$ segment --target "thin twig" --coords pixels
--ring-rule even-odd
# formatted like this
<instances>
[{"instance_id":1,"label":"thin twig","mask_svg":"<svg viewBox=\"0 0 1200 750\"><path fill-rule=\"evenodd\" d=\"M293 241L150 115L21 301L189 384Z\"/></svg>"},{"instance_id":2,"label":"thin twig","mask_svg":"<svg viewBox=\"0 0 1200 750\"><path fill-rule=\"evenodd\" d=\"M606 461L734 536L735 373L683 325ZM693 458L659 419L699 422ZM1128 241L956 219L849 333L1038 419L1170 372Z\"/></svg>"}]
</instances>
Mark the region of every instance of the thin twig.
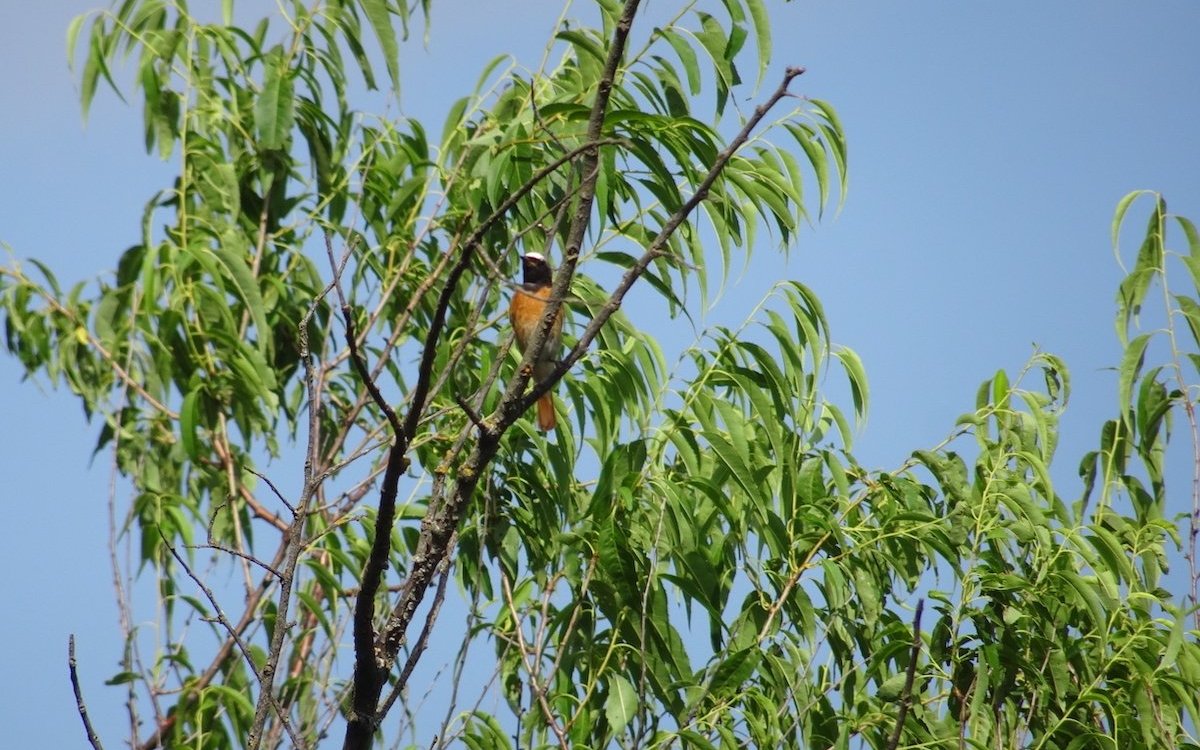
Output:
<instances>
[{"instance_id":1,"label":"thin twig","mask_svg":"<svg viewBox=\"0 0 1200 750\"><path fill-rule=\"evenodd\" d=\"M243 470L247 471L267 484L275 496L295 515L296 509L283 495L268 477L249 466L242 466Z\"/></svg>"},{"instance_id":2,"label":"thin twig","mask_svg":"<svg viewBox=\"0 0 1200 750\"><path fill-rule=\"evenodd\" d=\"M531 689L544 719L554 733L562 750L569 750L569 745L563 729L555 717L546 697L546 689L543 685L537 670L536 658L532 661L530 657L533 650L526 642L523 634L524 620L517 613L513 600L511 586L506 573L502 569L501 579L503 598L514 624L513 632L517 641L521 659L529 676Z\"/></svg>"},{"instance_id":3,"label":"thin twig","mask_svg":"<svg viewBox=\"0 0 1200 750\"><path fill-rule=\"evenodd\" d=\"M292 741L294 747L301 748L307 747L293 729L285 711L279 704L270 690L264 675L256 667L248 646L242 639L233 625L224 613L214 593L195 573L160 529L159 534L162 541L173 557L192 581L200 588L214 610L218 623L222 626L241 652L247 666L260 681L260 689L270 696L269 701L277 716ZM277 618L276 629L286 629L285 623Z\"/></svg>"},{"instance_id":4,"label":"thin twig","mask_svg":"<svg viewBox=\"0 0 1200 750\"><path fill-rule=\"evenodd\" d=\"M296 569L299 556L305 545L304 530L310 501L317 495L325 470L320 458L323 376L319 377L313 362L309 339L309 324L330 290L329 285L315 297L298 325L299 354L304 367L305 389L308 401L308 431L304 465L304 485L293 521L284 535L283 552L283 564L280 568L279 593L276 604L276 625L272 630L266 660L261 669L261 689L256 706L254 719L246 740L249 750L258 750L262 740L262 733L268 711L277 704L273 691L274 678L281 658L292 600Z\"/></svg>"},{"instance_id":5,"label":"thin twig","mask_svg":"<svg viewBox=\"0 0 1200 750\"><path fill-rule=\"evenodd\" d=\"M356 328L352 310L342 288L341 281L341 273L345 266L344 262L339 265L334 258L331 232L326 231L324 235L325 246L332 269L333 275L332 285L336 293L346 329L345 336L352 364L376 405L382 410L394 431L398 433L400 429L399 420L395 412L382 395L372 377L358 348Z\"/></svg>"},{"instance_id":6,"label":"thin twig","mask_svg":"<svg viewBox=\"0 0 1200 750\"><path fill-rule=\"evenodd\" d=\"M78 712L83 723L86 735L91 746L97 750L104 750L101 741L90 720L78 676L75 649L75 637L73 633L69 635L68 650L68 662L70 679L76 700Z\"/></svg>"},{"instance_id":7,"label":"thin twig","mask_svg":"<svg viewBox=\"0 0 1200 750\"><path fill-rule=\"evenodd\" d=\"M921 649L922 643L920 624L925 599L918 599L912 625L913 639L904 687L901 695L898 716L886 750L896 750L911 703L915 672Z\"/></svg>"},{"instance_id":8,"label":"thin twig","mask_svg":"<svg viewBox=\"0 0 1200 750\"><path fill-rule=\"evenodd\" d=\"M233 636L226 638L207 668L195 679L190 681L187 692L176 705L182 705L183 700L194 697L212 682L219 673L235 646ZM252 624L258 621L257 612L258 606L274 578L267 574L245 604L245 609L241 618L234 626L234 632L240 635ZM161 746L173 726L178 712L163 719L149 737L136 745L137 750L152 750ZM281 544L270 567L275 570L284 560L286 546Z\"/></svg>"},{"instance_id":9,"label":"thin twig","mask_svg":"<svg viewBox=\"0 0 1200 750\"><path fill-rule=\"evenodd\" d=\"M242 552L213 541L210 536L210 542L201 545L195 544L183 545L188 549L209 549L225 553L237 557L261 568L276 579L281 579L281 574L267 563L251 554Z\"/></svg>"},{"instance_id":10,"label":"thin twig","mask_svg":"<svg viewBox=\"0 0 1200 750\"><path fill-rule=\"evenodd\" d=\"M444 601L451 567L447 558L443 563L442 571L432 605L421 631L402 669L396 686L384 702L379 714L385 715L389 712L394 702L401 694L417 664L427 648L431 633L439 615L441 607Z\"/></svg>"},{"instance_id":11,"label":"thin twig","mask_svg":"<svg viewBox=\"0 0 1200 750\"><path fill-rule=\"evenodd\" d=\"M454 399L457 405L461 408L468 418L471 423L479 430L487 429L482 420L482 418L468 402L460 396L456 395Z\"/></svg>"}]
</instances>

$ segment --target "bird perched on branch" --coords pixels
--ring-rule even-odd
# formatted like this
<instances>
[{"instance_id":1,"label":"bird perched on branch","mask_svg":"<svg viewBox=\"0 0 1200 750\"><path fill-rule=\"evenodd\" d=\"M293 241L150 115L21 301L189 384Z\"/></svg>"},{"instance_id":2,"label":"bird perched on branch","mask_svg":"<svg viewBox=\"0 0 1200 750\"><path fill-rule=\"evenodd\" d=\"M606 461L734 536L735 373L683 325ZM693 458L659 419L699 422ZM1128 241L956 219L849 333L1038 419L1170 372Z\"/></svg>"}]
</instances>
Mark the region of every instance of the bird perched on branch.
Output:
<instances>
[{"instance_id":1,"label":"bird perched on branch","mask_svg":"<svg viewBox=\"0 0 1200 750\"><path fill-rule=\"evenodd\" d=\"M519 349L524 353L532 341L542 318L551 291L552 271L545 257L538 253L532 252L522 257L523 281L514 292L510 309L510 320ZM545 344L533 367L533 382L542 381L552 373L556 365L561 348L561 336L563 313L560 306ZM556 416L552 394L548 391L537 401L537 422L539 429L544 431L553 430L556 425Z\"/></svg>"}]
</instances>

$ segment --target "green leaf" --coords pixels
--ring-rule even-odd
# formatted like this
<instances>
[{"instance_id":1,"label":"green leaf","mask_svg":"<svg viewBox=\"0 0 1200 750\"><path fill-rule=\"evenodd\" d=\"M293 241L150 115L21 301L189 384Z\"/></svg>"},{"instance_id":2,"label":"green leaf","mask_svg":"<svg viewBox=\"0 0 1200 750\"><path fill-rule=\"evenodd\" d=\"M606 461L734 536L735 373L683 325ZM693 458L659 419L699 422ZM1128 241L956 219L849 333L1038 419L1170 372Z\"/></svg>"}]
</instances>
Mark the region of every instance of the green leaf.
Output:
<instances>
[{"instance_id":1,"label":"green leaf","mask_svg":"<svg viewBox=\"0 0 1200 750\"><path fill-rule=\"evenodd\" d=\"M199 458L196 433L198 428L197 419L197 402L199 395L198 388L189 391L183 400L180 411L180 432L182 444L187 456L194 461Z\"/></svg>"},{"instance_id":2,"label":"green leaf","mask_svg":"<svg viewBox=\"0 0 1200 750\"><path fill-rule=\"evenodd\" d=\"M689 91L693 96L699 94L701 82L698 60L693 47L678 33L671 28L659 30L663 37L676 53L682 64L687 78Z\"/></svg>"},{"instance_id":3,"label":"green leaf","mask_svg":"<svg viewBox=\"0 0 1200 750\"><path fill-rule=\"evenodd\" d=\"M105 685L113 686L130 683L141 679L140 675L134 672L124 671L117 674L105 681Z\"/></svg>"},{"instance_id":4,"label":"green leaf","mask_svg":"<svg viewBox=\"0 0 1200 750\"><path fill-rule=\"evenodd\" d=\"M594 37L580 31L567 30L556 33L555 38L569 43L576 51L578 57L581 61L590 58L595 62L603 64L606 57L603 50L597 43Z\"/></svg>"},{"instance_id":5,"label":"green leaf","mask_svg":"<svg viewBox=\"0 0 1200 750\"><path fill-rule=\"evenodd\" d=\"M1118 371L1118 406L1123 419L1129 416L1133 408L1132 396L1133 386L1143 366L1146 350L1152 336L1149 332L1137 336L1125 348Z\"/></svg>"},{"instance_id":6,"label":"green leaf","mask_svg":"<svg viewBox=\"0 0 1200 750\"><path fill-rule=\"evenodd\" d=\"M881 701L888 702L895 702L901 697L906 681L907 674L901 672L890 676L880 685L875 696Z\"/></svg>"},{"instance_id":7,"label":"green leaf","mask_svg":"<svg viewBox=\"0 0 1200 750\"><path fill-rule=\"evenodd\" d=\"M84 22L89 19L89 14L81 14L74 17L69 24L66 33L66 40L68 67L73 73L75 67L78 39L78 35Z\"/></svg>"},{"instance_id":8,"label":"green leaf","mask_svg":"<svg viewBox=\"0 0 1200 750\"><path fill-rule=\"evenodd\" d=\"M867 377L861 360L854 351L844 347L839 347L834 351L834 355L840 361L846 372L850 384L852 399L854 404L856 420L860 428L865 421L869 407L869 391Z\"/></svg>"},{"instance_id":9,"label":"green leaf","mask_svg":"<svg viewBox=\"0 0 1200 750\"><path fill-rule=\"evenodd\" d=\"M393 89L398 91L400 86L399 71L399 48L396 37L387 0L358 0L363 9L380 45Z\"/></svg>"},{"instance_id":10,"label":"green leaf","mask_svg":"<svg viewBox=\"0 0 1200 750\"><path fill-rule=\"evenodd\" d=\"M288 66L288 61L281 46L276 46L264 57L264 83L261 92L255 102L255 123L261 147L270 150L282 149L287 145L294 122L295 104L291 72Z\"/></svg>"},{"instance_id":11,"label":"green leaf","mask_svg":"<svg viewBox=\"0 0 1200 750\"><path fill-rule=\"evenodd\" d=\"M1118 253L1118 261L1119 259L1119 237L1124 218L1129 208L1136 199L1145 195L1156 195L1154 192L1145 190L1137 190L1126 195L1120 199L1114 212L1114 216L1111 223L1111 241L1115 253Z\"/></svg>"},{"instance_id":12,"label":"green leaf","mask_svg":"<svg viewBox=\"0 0 1200 750\"><path fill-rule=\"evenodd\" d=\"M614 736L619 735L637 713L639 703L636 689L625 677L614 671L610 671L606 677L609 686L608 695L604 703L605 716L610 725L610 730Z\"/></svg>"},{"instance_id":13,"label":"green leaf","mask_svg":"<svg viewBox=\"0 0 1200 750\"><path fill-rule=\"evenodd\" d=\"M715 670L710 685L710 692L720 699L727 699L741 690L742 686L754 673L763 656L763 650L756 645L735 652L722 659Z\"/></svg>"},{"instance_id":14,"label":"green leaf","mask_svg":"<svg viewBox=\"0 0 1200 750\"><path fill-rule=\"evenodd\" d=\"M771 26L769 14L762 0L745 0L754 26L759 64L759 71L756 86L761 85L764 76L770 61L772 49Z\"/></svg>"},{"instance_id":15,"label":"green leaf","mask_svg":"<svg viewBox=\"0 0 1200 750\"><path fill-rule=\"evenodd\" d=\"M1118 308L1116 326L1119 339L1124 346L1126 342L1131 320L1136 320L1142 303L1153 280L1163 273L1164 257L1164 241L1166 205L1162 198L1158 197L1148 222L1148 226L1133 267L1119 285L1117 294ZM1118 207L1118 217L1122 216L1126 205ZM1114 235L1118 230L1119 220L1114 218Z\"/></svg>"},{"instance_id":16,"label":"green leaf","mask_svg":"<svg viewBox=\"0 0 1200 750\"><path fill-rule=\"evenodd\" d=\"M240 253L235 249L236 243L227 240L219 245L215 255L236 287L239 296L245 304L254 323L256 338L255 342L259 351L265 353L272 350L272 330L268 322L262 296L252 271Z\"/></svg>"}]
</instances>

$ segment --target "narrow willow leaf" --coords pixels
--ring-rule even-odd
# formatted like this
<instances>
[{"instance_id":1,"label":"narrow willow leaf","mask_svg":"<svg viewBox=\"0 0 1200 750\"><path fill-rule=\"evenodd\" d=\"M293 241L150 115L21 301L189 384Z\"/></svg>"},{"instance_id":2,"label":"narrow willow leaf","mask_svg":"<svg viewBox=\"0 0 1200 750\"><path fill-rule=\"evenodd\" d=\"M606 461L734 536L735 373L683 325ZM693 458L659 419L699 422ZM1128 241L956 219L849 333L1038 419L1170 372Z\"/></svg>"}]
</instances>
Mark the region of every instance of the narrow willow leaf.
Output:
<instances>
[{"instance_id":1,"label":"narrow willow leaf","mask_svg":"<svg viewBox=\"0 0 1200 750\"><path fill-rule=\"evenodd\" d=\"M759 664L764 651L756 646L752 646L730 654L721 660L713 674L710 684L710 692L719 698L727 698L739 691L744 683L753 675Z\"/></svg>"},{"instance_id":2,"label":"narrow willow leaf","mask_svg":"<svg viewBox=\"0 0 1200 750\"><path fill-rule=\"evenodd\" d=\"M66 33L66 42L68 67L73 73L75 68L78 40L78 36L84 22L88 20L90 14L81 14L74 17L69 24Z\"/></svg>"},{"instance_id":3,"label":"narrow willow leaf","mask_svg":"<svg viewBox=\"0 0 1200 750\"><path fill-rule=\"evenodd\" d=\"M1136 581L1136 574L1128 558L1128 553L1115 535L1101 524L1093 524L1090 528L1091 533L1085 536L1104 564L1105 568L1121 582L1131 584Z\"/></svg>"},{"instance_id":4,"label":"narrow willow leaf","mask_svg":"<svg viewBox=\"0 0 1200 750\"><path fill-rule=\"evenodd\" d=\"M860 358L853 350L844 347L840 347L833 353L841 363L846 372L851 388L852 399L854 404L856 421L860 428L865 422L869 407L869 391L866 373Z\"/></svg>"},{"instance_id":5,"label":"narrow willow leaf","mask_svg":"<svg viewBox=\"0 0 1200 750\"><path fill-rule=\"evenodd\" d=\"M1148 226L1133 267L1119 285L1118 292L1117 334L1123 346L1126 342L1131 322L1137 319L1143 301L1153 280L1163 272L1164 254L1164 239L1162 235L1165 221L1165 202L1159 197L1148 221Z\"/></svg>"},{"instance_id":6,"label":"narrow willow leaf","mask_svg":"<svg viewBox=\"0 0 1200 750\"><path fill-rule=\"evenodd\" d=\"M272 330L268 322L265 307L257 282L249 266L236 248L236 242L222 242L214 254L234 284L239 296L245 304L255 327L255 343L260 352L270 352L272 345Z\"/></svg>"},{"instance_id":7,"label":"narrow willow leaf","mask_svg":"<svg viewBox=\"0 0 1200 750\"><path fill-rule=\"evenodd\" d=\"M199 394L198 389L191 389L184 398L180 410L180 431L181 441L186 454L193 461L197 460L199 456L196 433L198 428L197 405Z\"/></svg>"},{"instance_id":8,"label":"narrow willow leaf","mask_svg":"<svg viewBox=\"0 0 1200 750\"><path fill-rule=\"evenodd\" d=\"M400 86L399 71L399 48L388 5L387 0L358 0L363 9L380 45L393 89L398 91Z\"/></svg>"},{"instance_id":9,"label":"narrow willow leaf","mask_svg":"<svg viewBox=\"0 0 1200 750\"><path fill-rule=\"evenodd\" d=\"M1133 386L1138 377L1144 362L1146 350L1152 336L1149 332L1137 336L1126 346L1118 371L1118 407L1123 419L1127 418L1133 408L1132 398Z\"/></svg>"},{"instance_id":10,"label":"narrow willow leaf","mask_svg":"<svg viewBox=\"0 0 1200 750\"><path fill-rule=\"evenodd\" d=\"M1189 621L1188 613L1181 608L1174 612L1174 622L1165 648L1158 666L1161 670L1172 671L1176 666L1176 662L1184 643L1185 632Z\"/></svg>"},{"instance_id":11,"label":"narrow willow leaf","mask_svg":"<svg viewBox=\"0 0 1200 750\"><path fill-rule=\"evenodd\" d=\"M1143 190L1139 190L1129 193L1120 199L1115 210L1111 225L1111 240L1114 252L1119 260L1119 236L1125 215L1133 202L1140 197L1144 195L1157 195L1151 191Z\"/></svg>"},{"instance_id":12,"label":"narrow willow leaf","mask_svg":"<svg viewBox=\"0 0 1200 750\"><path fill-rule=\"evenodd\" d=\"M1010 397L1012 392L1007 374L1005 370L999 369L994 376L991 382L990 400L990 404L999 409L1007 410L1011 408Z\"/></svg>"},{"instance_id":13,"label":"narrow willow leaf","mask_svg":"<svg viewBox=\"0 0 1200 750\"><path fill-rule=\"evenodd\" d=\"M1186 217L1182 216L1175 216L1173 217L1184 233L1188 244L1188 252L1191 257L1195 258L1200 257L1200 232L1192 221Z\"/></svg>"},{"instance_id":14,"label":"narrow willow leaf","mask_svg":"<svg viewBox=\"0 0 1200 750\"><path fill-rule=\"evenodd\" d=\"M103 52L100 45L100 37L104 32L102 24L98 20L92 24L89 36L88 51L86 55L80 81L80 100L83 119L86 123L91 104L94 99L96 88L103 65Z\"/></svg>"},{"instance_id":15,"label":"narrow willow leaf","mask_svg":"<svg viewBox=\"0 0 1200 750\"><path fill-rule=\"evenodd\" d=\"M1193 298L1182 295L1175 295L1174 298L1179 306L1179 311L1183 314L1194 344L1200 348L1200 305Z\"/></svg>"},{"instance_id":16,"label":"narrow willow leaf","mask_svg":"<svg viewBox=\"0 0 1200 750\"><path fill-rule=\"evenodd\" d=\"M54 297L61 298L63 293L56 276L50 268L46 264L35 258L29 258L28 261L37 268L45 279Z\"/></svg>"},{"instance_id":17,"label":"narrow willow leaf","mask_svg":"<svg viewBox=\"0 0 1200 750\"><path fill-rule=\"evenodd\" d=\"M900 672L890 676L881 683L876 693L876 697L880 700L888 703L897 701L900 698L906 683L906 673Z\"/></svg>"},{"instance_id":18,"label":"narrow willow leaf","mask_svg":"<svg viewBox=\"0 0 1200 750\"><path fill-rule=\"evenodd\" d=\"M770 61L772 52L771 26L769 14L762 0L746 0L747 7L753 23L757 45L758 65L758 74L755 86L761 85L761 84Z\"/></svg>"},{"instance_id":19,"label":"narrow willow leaf","mask_svg":"<svg viewBox=\"0 0 1200 750\"><path fill-rule=\"evenodd\" d=\"M594 37L580 31L566 30L556 34L555 38L569 43L576 51L578 57L581 61L590 58L597 63L603 64L605 60L605 54Z\"/></svg>"},{"instance_id":20,"label":"narrow willow leaf","mask_svg":"<svg viewBox=\"0 0 1200 750\"><path fill-rule=\"evenodd\" d=\"M277 46L268 53L264 59L264 83L261 91L255 102L255 125L261 145L264 149L275 150L285 148L295 120L295 104L292 81L286 57L282 47Z\"/></svg>"},{"instance_id":21,"label":"narrow willow leaf","mask_svg":"<svg viewBox=\"0 0 1200 750\"><path fill-rule=\"evenodd\" d=\"M819 199L818 204L818 215L822 215L830 192L830 184L828 163L826 157L826 149L823 143L819 141L811 130L803 126L788 126L801 147L813 168L817 182Z\"/></svg>"},{"instance_id":22,"label":"narrow willow leaf","mask_svg":"<svg viewBox=\"0 0 1200 750\"><path fill-rule=\"evenodd\" d=\"M701 80L698 60L694 50L689 42L680 34L673 29L669 28L659 30L663 37L677 54L683 66L687 79L689 92L694 96L700 93Z\"/></svg>"}]
</instances>

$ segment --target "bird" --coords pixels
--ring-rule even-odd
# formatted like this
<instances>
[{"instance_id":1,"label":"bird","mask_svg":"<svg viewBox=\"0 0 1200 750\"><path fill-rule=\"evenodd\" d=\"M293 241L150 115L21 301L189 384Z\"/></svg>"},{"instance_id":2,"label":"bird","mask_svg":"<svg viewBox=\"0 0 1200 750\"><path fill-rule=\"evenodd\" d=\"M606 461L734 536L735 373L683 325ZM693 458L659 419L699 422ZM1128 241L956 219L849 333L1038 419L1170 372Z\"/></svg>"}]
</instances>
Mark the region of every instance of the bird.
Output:
<instances>
[{"instance_id":1,"label":"bird","mask_svg":"<svg viewBox=\"0 0 1200 750\"><path fill-rule=\"evenodd\" d=\"M514 291L510 308L510 323L520 350L523 354L532 341L540 323L551 292L552 270L546 258L539 253L529 252L522 257L523 281ZM561 347L561 337L563 314L560 306L546 341L533 367L533 382L542 381L552 373L556 366ZM556 416L552 394L548 392L540 397L537 403L537 424L541 431L555 430Z\"/></svg>"}]
</instances>

